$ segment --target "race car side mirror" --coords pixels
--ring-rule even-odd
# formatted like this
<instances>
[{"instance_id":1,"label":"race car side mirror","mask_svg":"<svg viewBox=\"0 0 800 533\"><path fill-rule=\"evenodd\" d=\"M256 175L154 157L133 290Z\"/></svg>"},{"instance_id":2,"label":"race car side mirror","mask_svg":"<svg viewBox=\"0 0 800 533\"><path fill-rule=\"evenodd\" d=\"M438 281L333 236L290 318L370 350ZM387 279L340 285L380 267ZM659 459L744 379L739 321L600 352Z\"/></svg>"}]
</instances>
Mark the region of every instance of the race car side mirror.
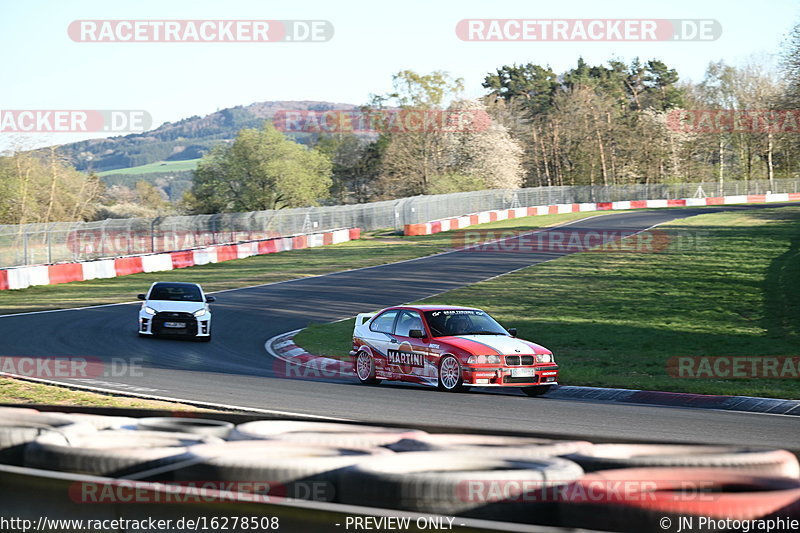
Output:
<instances>
[{"instance_id":1,"label":"race car side mirror","mask_svg":"<svg viewBox=\"0 0 800 533\"><path fill-rule=\"evenodd\" d=\"M206 302L211 303L215 301L215 297L213 296L206 296Z\"/></svg>"},{"instance_id":2,"label":"race car side mirror","mask_svg":"<svg viewBox=\"0 0 800 533\"><path fill-rule=\"evenodd\" d=\"M138 294L137 297L140 300L146 300L146 294Z\"/></svg>"},{"instance_id":3,"label":"race car side mirror","mask_svg":"<svg viewBox=\"0 0 800 533\"><path fill-rule=\"evenodd\" d=\"M410 330L409 331L409 336L412 338L420 338L420 339L425 337L424 331L419 329L412 329Z\"/></svg>"},{"instance_id":4,"label":"race car side mirror","mask_svg":"<svg viewBox=\"0 0 800 533\"><path fill-rule=\"evenodd\" d=\"M508 328L507 330L509 334L513 337L516 337L518 333L517 328Z\"/></svg>"}]
</instances>

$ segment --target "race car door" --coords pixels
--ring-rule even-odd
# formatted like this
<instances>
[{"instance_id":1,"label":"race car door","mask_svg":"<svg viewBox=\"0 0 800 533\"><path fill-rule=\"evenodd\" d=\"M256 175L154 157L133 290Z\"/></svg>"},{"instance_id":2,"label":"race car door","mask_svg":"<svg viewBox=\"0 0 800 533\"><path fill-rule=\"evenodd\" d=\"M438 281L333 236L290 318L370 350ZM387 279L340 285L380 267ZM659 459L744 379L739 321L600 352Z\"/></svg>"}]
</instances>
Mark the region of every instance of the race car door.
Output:
<instances>
[{"instance_id":1,"label":"race car door","mask_svg":"<svg viewBox=\"0 0 800 533\"><path fill-rule=\"evenodd\" d=\"M429 356L430 350L426 339L414 338L410 336L410 330L420 330L426 332L422 319L418 312L409 310L402 310L397 320L395 330L396 347L387 351L387 358L393 370L401 375L401 379L419 383L430 383L436 379L436 369Z\"/></svg>"},{"instance_id":2,"label":"race car door","mask_svg":"<svg viewBox=\"0 0 800 533\"><path fill-rule=\"evenodd\" d=\"M387 350L392 349L396 349L397 343L393 335L395 322L399 312L396 308L382 313L372 320L366 333L364 339L372 350L376 366L376 371L380 374L384 373L388 369Z\"/></svg>"}]
</instances>

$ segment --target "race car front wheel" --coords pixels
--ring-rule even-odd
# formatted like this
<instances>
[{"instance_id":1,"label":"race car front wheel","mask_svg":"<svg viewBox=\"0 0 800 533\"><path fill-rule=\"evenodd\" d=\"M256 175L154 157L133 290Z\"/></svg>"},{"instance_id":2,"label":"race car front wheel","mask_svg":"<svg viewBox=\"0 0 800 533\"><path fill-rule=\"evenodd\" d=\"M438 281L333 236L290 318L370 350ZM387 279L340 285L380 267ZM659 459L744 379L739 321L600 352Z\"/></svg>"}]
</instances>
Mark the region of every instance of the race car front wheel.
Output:
<instances>
[{"instance_id":1,"label":"race car front wheel","mask_svg":"<svg viewBox=\"0 0 800 533\"><path fill-rule=\"evenodd\" d=\"M454 356L449 355L442 358L439 367L439 374L438 385L440 390L451 392L457 392L464 389L461 367L458 361Z\"/></svg>"},{"instance_id":2,"label":"race car front wheel","mask_svg":"<svg viewBox=\"0 0 800 533\"><path fill-rule=\"evenodd\" d=\"M355 367L357 376L360 382L364 384L375 384L380 383L380 380L375 377L375 368L374 361L370 355L364 351L360 351L356 357Z\"/></svg>"},{"instance_id":3,"label":"race car front wheel","mask_svg":"<svg viewBox=\"0 0 800 533\"><path fill-rule=\"evenodd\" d=\"M552 387L552 385L544 385L542 386L537 386L525 387L522 389L525 394L531 397L535 397L543 395L547 393Z\"/></svg>"}]
</instances>

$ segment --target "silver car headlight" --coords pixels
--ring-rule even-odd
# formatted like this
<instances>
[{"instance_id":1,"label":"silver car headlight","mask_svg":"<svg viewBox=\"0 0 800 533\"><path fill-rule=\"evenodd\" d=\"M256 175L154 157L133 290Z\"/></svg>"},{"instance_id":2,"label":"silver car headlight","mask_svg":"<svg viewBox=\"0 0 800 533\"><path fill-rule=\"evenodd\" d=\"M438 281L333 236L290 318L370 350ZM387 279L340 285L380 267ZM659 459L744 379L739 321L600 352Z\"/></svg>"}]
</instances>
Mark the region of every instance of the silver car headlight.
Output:
<instances>
[{"instance_id":1,"label":"silver car headlight","mask_svg":"<svg viewBox=\"0 0 800 533\"><path fill-rule=\"evenodd\" d=\"M144 306L143 308L144 312L150 315L154 315L158 312L156 310L148 306Z\"/></svg>"},{"instance_id":2,"label":"silver car headlight","mask_svg":"<svg viewBox=\"0 0 800 533\"><path fill-rule=\"evenodd\" d=\"M468 357L467 362L469 364L500 364L500 357L497 355L491 355L487 356L481 355L477 356L473 355Z\"/></svg>"},{"instance_id":3,"label":"silver car headlight","mask_svg":"<svg viewBox=\"0 0 800 533\"><path fill-rule=\"evenodd\" d=\"M540 355L536 355L536 358L537 362L542 363L548 363L553 362L553 356L550 354L538 354Z\"/></svg>"},{"instance_id":4,"label":"silver car headlight","mask_svg":"<svg viewBox=\"0 0 800 533\"><path fill-rule=\"evenodd\" d=\"M205 308L201 308L193 313L194 316L196 317L200 317L205 315L206 313L207 312Z\"/></svg>"}]
</instances>

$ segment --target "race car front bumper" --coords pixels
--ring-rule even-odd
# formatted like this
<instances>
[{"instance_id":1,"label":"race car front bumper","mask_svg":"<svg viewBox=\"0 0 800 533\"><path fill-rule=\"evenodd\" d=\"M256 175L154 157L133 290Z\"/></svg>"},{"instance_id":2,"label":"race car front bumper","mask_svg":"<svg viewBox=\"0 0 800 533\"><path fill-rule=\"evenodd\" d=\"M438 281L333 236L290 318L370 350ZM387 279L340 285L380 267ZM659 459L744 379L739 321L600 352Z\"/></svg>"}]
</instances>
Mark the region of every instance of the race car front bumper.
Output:
<instances>
[{"instance_id":1,"label":"race car front bumper","mask_svg":"<svg viewBox=\"0 0 800 533\"><path fill-rule=\"evenodd\" d=\"M484 386L509 386L513 387L543 385L557 385L558 366L552 363L541 366L514 367L506 366L499 367L479 366L463 366L462 378L465 385Z\"/></svg>"},{"instance_id":2,"label":"race car front bumper","mask_svg":"<svg viewBox=\"0 0 800 533\"><path fill-rule=\"evenodd\" d=\"M140 314L139 325L139 333L144 335L161 336L202 337L206 337L210 335L210 320L206 318L205 320L198 319L189 313L157 313L155 316ZM179 325L180 323L180 327L171 327Z\"/></svg>"}]
</instances>

